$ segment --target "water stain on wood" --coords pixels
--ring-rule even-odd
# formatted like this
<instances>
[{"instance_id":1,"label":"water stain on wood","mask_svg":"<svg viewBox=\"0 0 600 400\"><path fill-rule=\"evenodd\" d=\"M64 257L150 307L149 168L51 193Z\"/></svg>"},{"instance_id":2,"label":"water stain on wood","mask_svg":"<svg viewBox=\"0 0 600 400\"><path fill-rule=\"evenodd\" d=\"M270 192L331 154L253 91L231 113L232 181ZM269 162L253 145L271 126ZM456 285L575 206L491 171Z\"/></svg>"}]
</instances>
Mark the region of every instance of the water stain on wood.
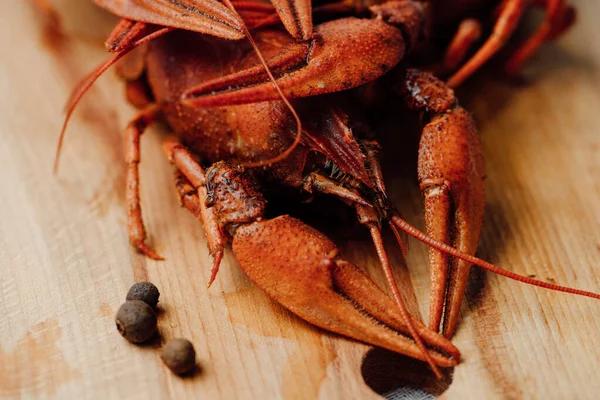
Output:
<instances>
[{"instance_id":1,"label":"water stain on wood","mask_svg":"<svg viewBox=\"0 0 600 400\"><path fill-rule=\"evenodd\" d=\"M296 341L296 347L294 352L287 360L282 371L282 395L286 400L307 399L317 398L321 385L326 377L328 368L337 356L335 349L325 341L326 336L323 332L295 316L284 308L273 301L253 285L251 287L235 292L225 294L225 299L229 312L229 317L232 323L243 325L253 332L263 336L276 337ZM253 308L250 312L247 307Z\"/></svg>"},{"instance_id":2,"label":"water stain on wood","mask_svg":"<svg viewBox=\"0 0 600 400\"><path fill-rule=\"evenodd\" d=\"M51 396L64 384L70 380L79 376L80 372L71 367L65 360L58 343L62 335L62 331L56 319L47 319L31 328L23 338L18 341L14 349L10 352L0 347L0 397L9 396L17 396L26 394L35 398L45 396Z\"/></svg>"}]
</instances>

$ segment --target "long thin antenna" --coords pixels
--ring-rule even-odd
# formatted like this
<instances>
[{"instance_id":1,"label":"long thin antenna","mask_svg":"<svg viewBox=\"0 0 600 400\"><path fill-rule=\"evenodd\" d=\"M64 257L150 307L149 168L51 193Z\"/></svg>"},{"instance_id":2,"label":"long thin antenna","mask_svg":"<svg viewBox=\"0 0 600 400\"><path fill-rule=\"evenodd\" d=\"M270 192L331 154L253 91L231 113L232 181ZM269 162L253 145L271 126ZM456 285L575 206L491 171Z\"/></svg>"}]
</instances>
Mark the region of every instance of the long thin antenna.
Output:
<instances>
[{"instance_id":1,"label":"long thin antenna","mask_svg":"<svg viewBox=\"0 0 600 400\"><path fill-rule=\"evenodd\" d=\"M387 281L391 291L393 299L398 306L402 318L405 322L412 337L421 351L426 361L438 379L442 379L442 375L425 346L413 323L400 294L386 253L384 247L383 242L379 228L374 224L370 224L369 229L374 244Z\"/></svg>"},{"instance_id":2,"label":"long thin antenna","mask_svg":"<svg viewBox=\"0 0 600 400\"><path fill-rule=\"evenodd\" d=\"M422 242L438 250L455 257L492 272L510 279L532 285L552 290L588 297L596 299L600 299L600 294L558 285L545 282L517 274L513 272L505 270L499 267L473 256L461 252L453 247L438 241L430 237L398 216L394 214L391 218L392 223L397 227Z\"/></svg>"},{"instance_id":3,"label":"long thin antenna","mask_svg":"<svg viewBox=\"0 0 600 400\"><path fill-rule=\"evenodd\" d=\"M75 109L84 95L100 76L120 59L135 48L156 38L174 29L172 28L162 28L138 40L125 50L115 54L89 74L76 86L67 103L66 110L66 115L60 133L57 145L53 169L53 174L57 174L59 166L60 156L67 127L71 117Z\"/></svg>"}]
</instances>

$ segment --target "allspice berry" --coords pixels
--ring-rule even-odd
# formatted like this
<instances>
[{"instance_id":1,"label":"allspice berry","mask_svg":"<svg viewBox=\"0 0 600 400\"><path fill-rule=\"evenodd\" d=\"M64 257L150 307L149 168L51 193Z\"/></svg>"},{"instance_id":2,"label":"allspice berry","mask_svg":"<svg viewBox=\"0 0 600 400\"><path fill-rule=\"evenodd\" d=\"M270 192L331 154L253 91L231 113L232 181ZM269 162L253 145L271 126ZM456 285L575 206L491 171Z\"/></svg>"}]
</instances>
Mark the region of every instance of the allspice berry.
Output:
<instances>
[{"instance_id":1,"label":"allspice berry","mask_svg":"<svg viewBox=\"0 0 600 400\"><path fill-rule=\"evenodd\" d=\"M191 370L196 364L196 353L192 344L189 340L182 338L176 338L168 341L162 349L161 352L161 358L167 367L176 374L182 374Z\"/></svg>"},{"instance_id":2,"label":"allspice berry","mask_svg":"<svg viewBox=\"0 0 600 400\"><path fill-rule=\"evenodd\" d=\"M160 293L157 287L153 283L143 281L145 282L139 282L134 284L129 290L126 297L126 301L133 300L140 300L144 302L150 306L150 307L155 308L159 300Z\"/></svg>"},{"instance_id":3,"label":"allspice berry","mask_svg":"<svg viewBox=\"0 0 600 400\"><path fill-rule=\"evenodd\" d=\"M141 343L151 338L157 331L157 319L155 314L151 307L143 301L137 300L132 300L124 303L117 312L115 321L119 333L131 343Z\"/></svg>"}]
</instances>

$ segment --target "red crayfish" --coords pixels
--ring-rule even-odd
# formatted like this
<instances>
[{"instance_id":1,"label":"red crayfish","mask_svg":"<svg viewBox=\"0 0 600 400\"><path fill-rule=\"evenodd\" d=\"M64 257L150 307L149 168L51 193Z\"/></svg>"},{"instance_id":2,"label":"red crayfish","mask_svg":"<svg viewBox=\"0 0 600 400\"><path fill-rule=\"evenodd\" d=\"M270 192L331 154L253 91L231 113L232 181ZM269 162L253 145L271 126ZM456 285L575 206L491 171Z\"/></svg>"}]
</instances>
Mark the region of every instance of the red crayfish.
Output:
<instances>
[{"instance_id":1,"label":"red crayfish","mask_svg":"<svg viewBox=\"0 0 600 400\"><path fill-rule=\"evenodd\" d=\"M481 227L484 205L484 175L480 141L471 115L458 105L452 89L432 75L406 66L403 57L423 38L426 19L422 3L411 0L391 1L370 7L372 18L339 18L312 26L310 1L273 1L288 32L261 28L251 34L231 2L183 0L132 1L94 0L98 4L123 18L106 42L115 55L87 78L73 95L69 115L87 88L109 67L131 52L118 67L127 82L129 98L142 108L126 129L128 234L134 246L147 257L160 258L145 242L146 236L140 207L139 188L140 137L148 124L163 119L175 135L165 140L164 150L177 171L176 185L182 203L202 221L214 263L211 281L215 278L226 241L231 239L233 252L246 275L272 298L306 321L322 328L429 362L432 368L454 366L459 360L459 352L446 338L454 333L471 263L522 282L561 291L599 298L597 294L550 284L514 274L474 257ZM389 71L398 82L397 93L412 110L424 112L427 122L421 137L418 172L425 203L427 235L405 222L388 199L377 157L378 144L356 127L336 93L374 81ZM289 215L269 217L264 188L275 186L334 196L355 209L359 222L368 228L390 286L391 298L382 292L360 269L340 256L335 245L321 233ZM381 222L391 227L402 246L401 231L431 245L432 297L429 328L407 313L395 283L381 237ZM236 3L238 7L247 11L259 5ZM441 323L444 336L437 334Z\"/></svg>"}]
</instances>

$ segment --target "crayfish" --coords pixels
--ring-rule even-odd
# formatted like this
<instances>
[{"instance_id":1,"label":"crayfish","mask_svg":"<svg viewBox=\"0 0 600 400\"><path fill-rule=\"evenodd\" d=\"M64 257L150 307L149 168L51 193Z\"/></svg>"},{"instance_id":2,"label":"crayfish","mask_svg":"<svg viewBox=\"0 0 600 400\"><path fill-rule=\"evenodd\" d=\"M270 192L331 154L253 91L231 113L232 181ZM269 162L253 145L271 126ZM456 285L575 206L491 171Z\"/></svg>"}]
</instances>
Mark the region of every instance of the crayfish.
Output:
<instances>
[{"instance_id":1,"label":"crayfish","mask_svg":"<svg viewBox=\"0 0 600 400\"><path fill-rule=\"evenodd\" d=\"M474 257L484 210L484 170L479 138L472 116L458 104L452 89L431 74L407 67L403 60L406 53L422 39L427 17L420 2L410 0L392 1L370 7L372 18L338 18L312 26L310 1L273 1L288 32L262 28L251 33L231 2L185 0L125 1L98 0L94 2L123 18L106 42L115 55L91 74L74 92L68 117L87 88L109 67L121 59L120 70L127 83L128 96L142 108L126 128L127 194L128 225L131 242L140 252L156 260L161 258L147 243L140 205L139 188L140 139L146 127L157 120L165 121L174 135L163 142L166 155L176 169L176 185L182 204L202 221L214 263L209 285L215 279L226 242L231 240L233 253L247 276L268 295L301 318L321 328L428 362L434 371L458 364L460 353L448 339L455 330L471 264L529 284L600 299L600 295L550 284L514 274ZM335 93L373 82L388 72L398 83L396 92L412 110L424 112L426 122L421 138L418 173L425 200L427 235L403 220L388 198L377 158L378 144L353 125L353 119ZM390 298L356 266L342 257L332 241L300 220L287 215L269 216L265 187L289 188L307 193L320 193L336 197L354 209L359 222L368 229L389 284ZM408 314L396 286L381 235L381 223L389 225L403 246L401 231L431 245L432 297L429 328Z\"/></svg>"}]
</instances>

